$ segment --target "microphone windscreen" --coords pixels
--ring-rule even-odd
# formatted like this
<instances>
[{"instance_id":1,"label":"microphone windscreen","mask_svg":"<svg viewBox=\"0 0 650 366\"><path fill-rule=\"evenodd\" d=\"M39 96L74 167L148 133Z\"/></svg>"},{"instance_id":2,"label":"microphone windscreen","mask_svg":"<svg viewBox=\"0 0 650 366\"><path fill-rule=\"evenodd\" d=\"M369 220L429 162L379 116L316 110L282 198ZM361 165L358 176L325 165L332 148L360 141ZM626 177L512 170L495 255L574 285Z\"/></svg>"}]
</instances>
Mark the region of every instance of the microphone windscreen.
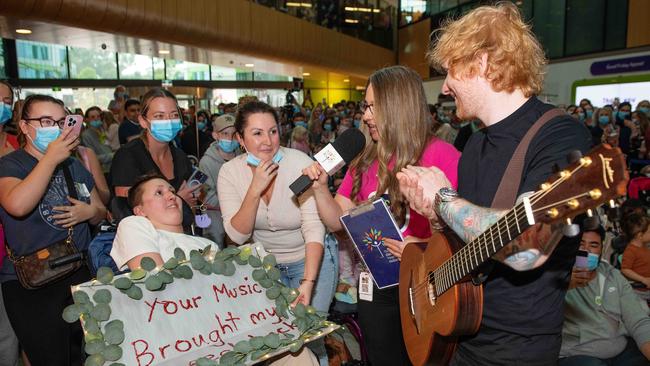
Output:
<instances>
[{"instance_id":1,"label":"microphone windscreen","mask_svg":"<svg viewBox=\"0 0 650 366\"><path fill-rule=\"evenodd\" d=\"M364 148L366 143L366 137L358 128L350 128L341 134L332 144L334 148L339 154L346 164L348 164L358 155L359 155Z\"/></svg>"}]
</instances>

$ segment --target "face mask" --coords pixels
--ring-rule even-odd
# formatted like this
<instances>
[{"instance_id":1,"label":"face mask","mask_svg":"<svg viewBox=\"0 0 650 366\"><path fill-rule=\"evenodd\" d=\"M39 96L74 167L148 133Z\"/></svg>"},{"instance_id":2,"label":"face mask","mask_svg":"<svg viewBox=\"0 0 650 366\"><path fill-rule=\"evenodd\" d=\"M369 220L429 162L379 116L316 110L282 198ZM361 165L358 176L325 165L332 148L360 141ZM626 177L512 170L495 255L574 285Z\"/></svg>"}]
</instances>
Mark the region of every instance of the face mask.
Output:
<instances>
[{"instance_id":1,"label":"face mask","mask_svg":"<svg viewBox=\"0 0 650 366\"><path fill-rule=\"evenodd\" d=\"M578 118L580 121L584 121L585 119L585 113L578 113Z\"/></svg>"},{"instance_id":2,"label":"face mask","mask_svg":"<svg viewBox=\"0 0 650 366\"><path fill-rule=\"evenodd\" d=\"M339 118L340 117L336 116L333 118L336 124L337 123L339 122Z\"/></svg>"},{"instance_id":3,"label":"face mask","mask_svg":"<svg viewBox=\"0 0 650 366\"><path fill-rule=\"evenodd\" d=\"M200 121L201 122L197 122L197 126L200 131L204 130L206 126L206 122Z\"/></svg>"},{"instance_id":4,"label":"face mask","mask_svg":"<svg viewBox=\"0 0 650 366\"><path fill-rule=\"evenodd\" d=\"M328 131L332 131L332 125L330 124L325 124L324 127L325 130Z\"/></svg>"},{"instance_id":5,"label":"face mask","mask_svg":"<svg viewBox=\"0 0 650 366\"><path fill-rule=\"evenodd\" d=\"M650 108L646 107L639 107L638 110L643 113L649 116L650 116Z\"/></svg>"},{"instance_id":6,"label":"face mask","mask_svg":"<svg viewBox=\"0 0 650 366\"><path fill-rule=\"evenodd\" d=\"M598 267L600 256L593 253L588 253L587 262L587 269L591 271L595 270Z\"/></svg>"},{"instance_id":7,"label":"face mask","mask_svg":"<svg viewBox=\"0 0 650 366\"><path fill-rule=\"evenodd\" d=\"M44 155L50 143L58 138L61 134L61 130L56 126L51 127L45 127L35 128L36 132L36 136L34 140L28 134L27 136L32 142L32 143L37 150Z\"/></svg>"},{"instance_id":8,"label":"face mask","mask_svg":"<svg viewBox=\"0 0 650 366\"><path fill-rule=\"evenodd\" d=\"M250 153L247 153L247 164L257 167L260 164L261 160L257 157ZM279 164L283 157L282 151L278 150L272 159L274 163Z\"/></svg>"},{"instance_id":9,"label":"face mask","mask_svg":"<svg viewBox=\"0 0 650 366\"><path fill-rule=\"evenodd\" d=\"M610 121L609 116L600 116L598 121L601 126L607 125L609 122Z\"/></svg>"},{"instance_id":10,"label":"face mask","mask_svg":"<svg viewBox=\"0 0 650 366\"><path fill-rule=\"evenodd\" d=\"M593 114L593 110L586 110L586 116L587 118L591 118Z\"/></svg>"},{"instance_id":11,"label":"face mask","mask_svg":"<svg viewBox=\"0 0 650 366\"><path fill-rule=\"evenodd\" d=\"M125 99L125 100L129 99L129 95L124 92L119 92L114 94L115 99L119 99L121 97Z\"/></svg>"},{"instance_id":12,"label":"face mask","mask_svg":"<svg viewBox=\"0 0 650 366\"><path fill-rule=\"evenodd\" d=\"M223 139L219 139L218 141L218 145L221 150L227 153L231 153L236 149L240 146L239 145L238 141L234 140Z\"/></svg>"},{"instance_id":13,"label":"face mask","mask_svg":"<svg viewBox=\"0 0 650 366\"><path fill-rule=\"evenodd\" d=\"M151 121L150 130L153 138L160 142L169 142L174 139L177 134L182 128L182 124L180 119L171 119L167 120L155 120Z\"/></svg>"},{"instance_id":14,"label":"face mask","mask_svg":"<svg viewBox=\"0 0 650 366\"><path fill-rule=\"evenodd\" d=\"M617 114L618 118L622 120L628 119L630 115L630 112L618 111Z\"/></svg>"},{"instance_id":15,"label":"face mask","mask_svg":"<svg viewBox=\"0 0 650 366\"><path fill-rule=\"evenodd\" d=\"M101 128L103 124L104 123L100 120L94 120L89 122L90 126L96 128Z\"/></svg>"},{"instance_id":16,"label":"face mask","mask_svg":"<svg viewBox=\"0 0 650 366\"><path fill-rule=\"evenodd\" d=\"M296 113L300 112L300 107L298 106L294 106L294 113Z\"/></svg>"},{"instance_id":17,"label":"face mask","mask_svg":"<svg viewBox=\"0 0 650 366\"><path fill-rule=\"evenodd\" d=\"M224 114L224 110L220 108L219 110L218 108L218 114Z\"/></svg>"},{"instance_id":18,"label":"face mask","mask_svg":"<svg viewBox=\"0 0 650 366\"><path fill-rule=\"evenodd\" d=\"M298 122L294 122L295 127L296 126L300 126L306 128L308 127L308 124L306 122L302 121L296 121Z\"/></svg>"},{"instance_id":19,"label":"face mask","mask_svg":"<svg viewBox=\"0 0 650 366\"><path fill-rule=\"evenodd\" d=\"M0 126L3 125L12 118L12 107L6 103L2 103L2 106L0 110Z\"/></svg>"},{"instance_id":20,"label":"face mask","mask_svg":"<svg viewBox=\"0 0 650 366\"><path fill-rule=\"evenodd\" d=\"M353 122L355 128L359 129L361 125L361 120L355 119Z\"/></svg>"}]
</instances>

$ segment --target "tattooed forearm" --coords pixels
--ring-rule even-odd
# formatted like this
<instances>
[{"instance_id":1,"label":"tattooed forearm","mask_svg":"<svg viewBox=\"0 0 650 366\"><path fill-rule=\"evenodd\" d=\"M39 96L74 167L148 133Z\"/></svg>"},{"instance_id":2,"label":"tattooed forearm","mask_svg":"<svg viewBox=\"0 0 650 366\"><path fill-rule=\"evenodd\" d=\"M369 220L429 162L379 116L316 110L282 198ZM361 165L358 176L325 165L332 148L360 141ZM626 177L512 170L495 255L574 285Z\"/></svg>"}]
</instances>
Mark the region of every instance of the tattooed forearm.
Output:
<instances>
[{"instance_id":1,"label":"tattooed forearm","mask_svg":"<svg viewBox=\"0 0 650 366\"><path fill-rule=\"evenodd\" d=\"M451 229L463 240L468 243L485 231L508 211L479 207L463 199L457 199L450 202L442 202L439 208L439 214Z\"/></svg>"}]
</instances>

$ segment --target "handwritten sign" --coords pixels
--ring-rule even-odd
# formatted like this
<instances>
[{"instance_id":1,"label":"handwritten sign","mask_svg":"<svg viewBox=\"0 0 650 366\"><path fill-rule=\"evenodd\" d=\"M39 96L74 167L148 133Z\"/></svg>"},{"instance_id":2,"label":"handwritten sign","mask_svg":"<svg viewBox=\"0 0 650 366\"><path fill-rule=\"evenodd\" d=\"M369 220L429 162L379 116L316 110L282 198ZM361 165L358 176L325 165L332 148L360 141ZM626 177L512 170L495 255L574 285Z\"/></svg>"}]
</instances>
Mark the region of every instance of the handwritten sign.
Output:
<instances>
[{"instance_id":1,"label":"handwritten sign","mask_svg":"<svg viewBox=\"0 0 650 366\"><path fill-rule=\"evenodd\" d=\"M83 290L91 299L97 290L106 289L111 292L111 314L109 320L118 319L124 323L124 340L121 344L122 357L117 361L127 365L147 366L152 365L195 365L198 358L205 357L216 361L225 353L232 350L237 342L256 336L265 336L272 332L280 335L291 334L297 339L302 336L304 341L310 341L326 334L339 327L326 321L317 335L301 334L291 313L285 319L276 312L275 302L267 297L266 289L253 279L253 266L236 264L236 273L231 276L204 274L195 271L192 279L177 279L161 291L148 291L141 285L144 294L141 300L133 300L111 285L103 285L94 280L74 287L72 291ZM288 351L289 345L266 355L265 358ZM247 365L260 361L246 360ZM82 325L86 328L86 324L82 317ZM260 245L255 250L262 250ZM114 277L117 279L128 275Z\"/></svg>"}]
</instances>

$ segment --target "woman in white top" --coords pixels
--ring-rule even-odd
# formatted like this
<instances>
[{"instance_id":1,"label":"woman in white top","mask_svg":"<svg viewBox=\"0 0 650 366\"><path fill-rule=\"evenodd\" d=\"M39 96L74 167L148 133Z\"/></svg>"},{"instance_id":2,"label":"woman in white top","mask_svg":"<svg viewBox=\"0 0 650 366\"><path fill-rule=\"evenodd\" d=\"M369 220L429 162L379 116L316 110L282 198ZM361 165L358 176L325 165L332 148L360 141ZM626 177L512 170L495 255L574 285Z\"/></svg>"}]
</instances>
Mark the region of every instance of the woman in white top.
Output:
<instances>
[{"instance_id":1,"label":"woman in white top","mask_svg":"<svg viewBox=\"0 0 650 366\"><path fill-rule=\"evenodd\" d=\"M298 288L300 295L296 301L307 305L311 303L317 310L326 312L331 302L336 284L337 272L337 248L324 247L325 229L319 217L313 194L310 189L297 199L288 186L302 174L302 170L314 162L303 153L297 150L281 147L278 126L278 117L276 111L266 103L254 101L240 106L235 121L235 127L240 145L248 152L225 163L218 174L217 190L223 218L224 230L236 244L243 244L251 238L263 244L267 252L275 255L281 274L281 280L285 285ZM324 348L320 350L313 348L322 364L326 364L327 357Z\"/></svg>"},{"instance_id":2,"label":"woman in white top","mask_svg":"<svg viewBox=\"0 0 650 366\"><path fill-rule=\"evenodd\" d=\"M182 200L176 193L175 189L161 175L144 175L129 189L128 202L135 215L123 219L119 225L110 255L120 269L134 269L140 267L140 262L143 257L151 257L157 265L161 265L173 256L174 249L178 247L188 252L194 249L203 249L208 245L213 245L214 250L218 249L215 243L207 239L184 234L182 224L183 219Z\"/></svg>"}]
</instances>

